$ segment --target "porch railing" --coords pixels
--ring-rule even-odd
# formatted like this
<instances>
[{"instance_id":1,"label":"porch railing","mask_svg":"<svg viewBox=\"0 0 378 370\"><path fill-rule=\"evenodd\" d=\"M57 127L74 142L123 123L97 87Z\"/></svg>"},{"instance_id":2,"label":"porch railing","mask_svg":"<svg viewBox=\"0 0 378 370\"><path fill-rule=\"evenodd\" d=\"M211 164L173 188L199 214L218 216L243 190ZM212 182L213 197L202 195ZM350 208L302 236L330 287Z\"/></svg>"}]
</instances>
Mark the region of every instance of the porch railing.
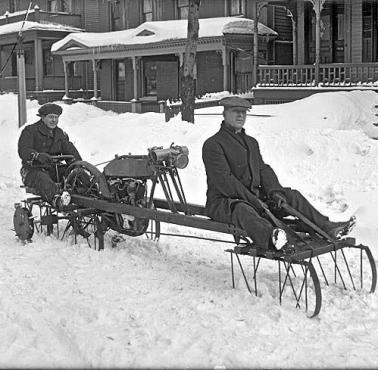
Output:
<instances>
[{"instance_id":1,"label":"porch railing","mask_svg":"<svg viewBox=\"0 0 378 370\"><path fill-rule=\"evenodd\" d=\"M65 90L65 80L64 76L44 76L42 82L44 90ZM9 76L0 78L0 91L17 91L17 76ZM81 76L75 76L69 78L69 89L78 90L82 88L82 80ZM35 77L26 77L26 91L35 91L36 87Z\"/></svg>"},{"instance_id":2,"label":"porch railing","mask_svg":"<svg viewBox=\"0 0 378 370\"><path fill-rule=\"evenodd\" d=\"M314 86L318 85L323 86L344 86L369 85L378 86L378 63L339 63L335 64L319 64L319 79L318 83L316 82L314 65L260 65L258 68L258 82L260 86Z\"/></svg>"}]
</instances>

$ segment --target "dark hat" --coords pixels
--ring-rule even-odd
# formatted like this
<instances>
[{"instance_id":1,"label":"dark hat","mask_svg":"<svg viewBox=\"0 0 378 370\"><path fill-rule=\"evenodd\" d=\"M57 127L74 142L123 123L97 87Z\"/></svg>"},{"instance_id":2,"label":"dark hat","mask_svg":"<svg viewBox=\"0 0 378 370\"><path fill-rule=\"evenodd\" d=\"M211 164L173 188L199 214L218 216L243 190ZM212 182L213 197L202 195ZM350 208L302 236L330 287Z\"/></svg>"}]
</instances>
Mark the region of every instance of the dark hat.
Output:
<instances>
[{"instance_id":1,"label":"dark hat","mask_svg":"<svg viewBox=\"0 0 378 370\"><path fill-rule=\"evenodd\" d=\"M243 108L247 110L251 108L251 103L247 100L238 96L230 96L221 99L218 104L222 106L224 106L224 108L232 108L234 107Z\"/></svg>"},{"instance_id":2,"label":"dark hat","mask_svg":"<svg viewBox=\"0 0 378 370\"><path fill-rule=\"evenodd\" d=\"M62 107L54 103L46 103L39 108L37 116L45 116L49 114L53 114L60 115L62 114Z\"/></svg>"}]
</instances>

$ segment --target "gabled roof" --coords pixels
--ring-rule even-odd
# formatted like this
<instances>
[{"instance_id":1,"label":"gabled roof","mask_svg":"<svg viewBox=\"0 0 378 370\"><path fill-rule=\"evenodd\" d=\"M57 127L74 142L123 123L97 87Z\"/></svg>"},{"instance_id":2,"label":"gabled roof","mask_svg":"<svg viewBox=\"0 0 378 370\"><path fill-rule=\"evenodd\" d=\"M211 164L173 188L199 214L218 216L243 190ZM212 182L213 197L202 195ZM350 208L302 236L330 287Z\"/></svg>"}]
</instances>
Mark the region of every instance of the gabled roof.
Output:
<instances>
[{"instance_id":1,"label":"gabled roof","mask_svg":"<svg viewBox=\"0 0 378 370\"><path fill-rule=\"evenodd\" d=\"M161 43L167 41L187 40L187 19L182 20L172 20L164 21L146 22L133 29L101 33L90 33L86 32L70 34L61 40L52 45L52 52L58 52L74 48L77 49L109 47L122 45L126 46ZM227 34L253 34L254 24L254 20L236 17L222 17L218 18L199 19L199 41L202 38L221 37ZM277 36L277 32L258 22L258 35Z\"/></svg>"},{"instance_id":2,"label":"gabled roof","mask_svg":"<svg viewBox=\"0 0 378 370\"><path fill-rule=\"evenodd\" d=\"M70 32L80 32L83 30L78 28L70 26L60 24L44 22L40 22L26 21L22 28L23 21L16 22L7 24L0 26L0 36L13 33L17 33L21 30L21 26L23 32L34 30L58 31L65 32L65 33Z\"/></svg>"}]
</instances>

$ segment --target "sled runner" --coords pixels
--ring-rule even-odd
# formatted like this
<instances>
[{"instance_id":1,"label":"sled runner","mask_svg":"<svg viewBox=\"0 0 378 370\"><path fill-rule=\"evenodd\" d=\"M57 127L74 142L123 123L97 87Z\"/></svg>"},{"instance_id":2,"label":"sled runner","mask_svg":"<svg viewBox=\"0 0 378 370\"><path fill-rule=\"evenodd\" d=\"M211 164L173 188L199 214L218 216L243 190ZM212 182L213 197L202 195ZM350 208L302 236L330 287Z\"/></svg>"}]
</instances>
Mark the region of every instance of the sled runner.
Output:
<instances>
[{"instance_id":1,"label":"sled runner","mask_svg":"<svg viewBox=\"0 0 378 370\"><path fill-rule=\"evenodd\" d=\"M269 263L277 266L277 297L281 303L288 294L294 298L296 307L305 309L310 317L318 315L322 305L321 284L318 275L319 270L325 285L340 284L344 288L363 289L373 293L376 287L377 275L375 262L369 247L357 244L353 238L333 239L298 212L285 203L281 206L289 216L278 219L265 204L266 217L274 225L285 229L290 238L292 248L280 251L263 249L253 243L244 231L232 225L214 221L207 217L205 207L187 203L178 170L186 167L188 163L188 151L186 147L173 145L169 148L156 147L149 149L148 155L129 155L117 156L106 165L102 172L96 167L85 161L77 161L69 166L63 183L64 189L71 193L72 203L66 211L60 212L37 196L28 198L17 204L14 216L14 228L19 239L26 241L32 238L34 230L40 231L45 229L48 235L55 230L59 236L59 222L65 220L62 238L68 233L73 233L75 240L79 237L86 239L91 247L97 250L104 249L104 235L109 228L121 234L132 236L146 235L153 240L157 240L164 235L208 240L230 245L226 252L230 255L232 287L236 287L236 278L239 273L249 292L259 295L258 280L265 279L274 272L271 268L267 274L261 267L262 263ZM159 227L162 222L215 232L227 235L229 239L204 237L193 235L163 233ZM165 199L155 197L156 186L160 186Z\"/></svg>"}]
</instances>

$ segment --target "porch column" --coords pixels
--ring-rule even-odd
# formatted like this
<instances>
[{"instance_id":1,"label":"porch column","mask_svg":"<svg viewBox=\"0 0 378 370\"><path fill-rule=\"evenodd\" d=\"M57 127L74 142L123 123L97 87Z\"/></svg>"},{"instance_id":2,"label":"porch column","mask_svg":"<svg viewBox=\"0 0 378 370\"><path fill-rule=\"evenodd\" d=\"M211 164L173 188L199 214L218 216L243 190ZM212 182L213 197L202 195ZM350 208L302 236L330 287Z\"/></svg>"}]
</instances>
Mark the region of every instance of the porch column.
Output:
<instances>
[{"instance_id":1,"label":"porch column","mask_svg":"<svg viewBox=\"0 0 378 370\"><path fill-rule=\"evenodd\" d=\"M140 89L140 57L134 56L132 59L133 71L134 97L131 101L132 103L131 107L133 113L142 113L142 102L139 100L141 92Z\"/></svg>"},{"instance_id":2,"label":"porch column","mask_svg":"<svg viewBox=\"0 0 378 370\"><path fill-rule=\"evenodd\" d=\"M305 35L304 28L305 30L304 13L304 2L300 1L298 2L297 3L297 60L298 64L302 65L305 64Z\"/></svg>"},{"instance_id":3,"label":"porch column","mask_svg":"<svg viewBox=\"0 0 378 370\"><path fill-rule=\"evenodd\" d=\"M133 73L133 81L134 87L133 85L134 93L134 100L138 100L140 96L139 93L139 83L140 59L139 57L132 57Z\"/></svg>"},{"instance_id":4,"label":"porch column","mask_svg":"<svg viewBox=\"0 0 378 370\"><path fill-rule=\"evenodd\" d=\"M252 86L256 86L258 82L258 27L259 17L261 10L269 3L266 1L256 0L252 0L251 3L252 14L252 18L254 22L253 41L253 65Z\"/></svg>"},{"instance_id":5,"label":"porch column","mask_svg":"<svg viewBox=\"0 0 378 370\"><path fill-rule=\"evenodd\" d=\"M344 22L345 26L344 41L344 62L347 63L351 63L351 52L352 38L351 34L352 22L352 4L351 0L345 0L344 5L344 15L345 19Z\"/></svg>"},{"instance_id":6,"label":"porch column","mask_svg":"<svg viewBox=\"0 0 378 370\"><path fill-rule=\"evenodd\" d=\"M97 64L98 60L94 59L92 61L92 66L94 81L93 79L94 91L93 100L97 100L98 98L98 83L97 68Z\"/></svg>"},{"instance_id":7,"label":"porch column","mask_svg":"<svg viewBox=\"0 0 378 370\"><path fill-rule=\"evenodd\" d=\"M63 61L64 75L65 93L64 100L69 100L69 87L68 70L68 63L67 61Z\"/></svg>"},{"instance_id":8,"label":"porch column","mask_svg":"<svg viewBox=\"0 0 378 370\"><path fill-rule=\"evenodd\" d=\"M293 65L297 65L297 59L298 61L297 52L297 21L294 17L294 15L289 8L286 8L287 15L290 19L292 24L292 37L293 45L292 43L293 48L292 52L293 60Z\"/></svg>"},{"instance_id":9,"label":"porch column","mask_svg":"<svg viewBox=\"0 0 378 370\"><path fill-rule=\"evenodd\" d=\"M34 53L35 75L35 91L39 91L43 90L43 57L42 44L42 40L38 39L37 39L35 40L34 41Z\"/></svg>"},{"instance_id":10,"label":"porch column","mask_svg":"<svg viewBox=\"0 0 378 370\"><path fill-rule=\"evenodd\" d=\"M229 54L226 47L223 47L222 51L222 55L223 73L223 89L224 91L228 91L229 89L228 77L229 61Z\"/></svg>"},{"instance_id":11,"label":"porch column","mask_svg":"<svg viewBox=\"0 0 378 370\"><path fill-rule=\"evenodd\" d=\"M257 76L258 54L258 0L252 0L251 3L252 14L252 18L254 22L253 41L253 56L252 75L252 86L256 86L257 82Z\"/></svg>"},{"instance_id":12,"label":"porch column","mask_svg":"<svg viewBox=\"0 0 378 370\"><path fill-rule=\"evenodd\" d=\"M326 0L310 0L313 5L316 17L316 46L315 67L315 80L316 86L319 82L319 76L320 54L320 41L321 12L323 8L325 1Z\"/></svg>"},{"instance_id":13,"label":"porch column","mask_svg":"<svg viewBox=\"0 0 378 370\"><path fill-rule=\"evenodd\" d=\"M174 54L178 57L179 61L179 71L178 92L178 96L181 97L182 83L182 68L184 61L184 53L182 52ZM197 67L196 69L197 64L195 62L195 78L197 78Z\"/></svg>"}]
</instances>

